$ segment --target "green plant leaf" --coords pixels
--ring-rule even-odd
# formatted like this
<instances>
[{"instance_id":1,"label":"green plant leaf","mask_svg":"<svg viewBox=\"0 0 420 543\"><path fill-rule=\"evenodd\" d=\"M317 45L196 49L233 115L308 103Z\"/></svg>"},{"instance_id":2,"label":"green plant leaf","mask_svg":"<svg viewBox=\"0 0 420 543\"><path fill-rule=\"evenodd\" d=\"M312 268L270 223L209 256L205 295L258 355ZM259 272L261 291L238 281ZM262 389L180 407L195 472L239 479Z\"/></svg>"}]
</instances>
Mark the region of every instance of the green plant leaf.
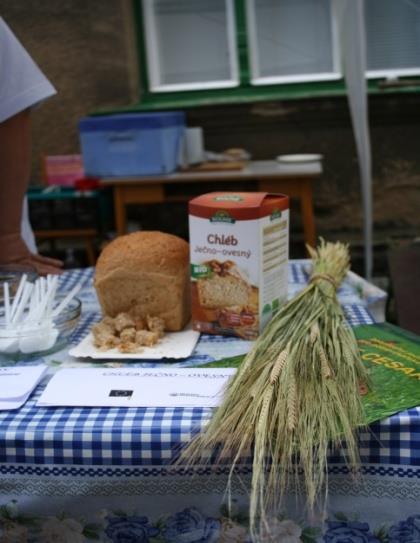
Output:
<instances>
[{"instance_id":1,"label":"green plant leaf","mask_svg":"<svg viewBox=\"0 0 420 543\"><path fill-rule=\"evenodd\" d=\"M1 505L0 508L0 515L1 517L6 519L10 519L9 513L6 506L5 505Z\"/></svg>"},{"instance_id":2,"label":"green plant leaf","mask_svg":"<svg viewBox=\"0 0 420 543\"><path fill-rule=\"evenodd\" d=\"M117 510L112 513L114 516L126 518L128 516L126 512L121 510Z\"/></svg>"},{"instance_id":3,"label":"green plant leaf","mask_svg":"<svg viewBox=\"0 0 420 543\"><path fill-rule=\"evenodd\" d=\"M83 531L83 535L88 539L93 540L99 540L100 538L99 534L94 531L87 530L86 527Z\"/></svg>"},{"instance_id":4,"label":"green plant leaf","mask_svg":"<svg viewBox=\"0 0 420 543\"><path fill-rule=\"evenodd\" d=\"M346 522L348 521L348 517L342 512L337 512L334 514L334 518L337 520L341 521Z\"/></svg>"},{"instance_id":5,"label":"green plant leaf","mask_svg":"<svg viewBox=\"0 0 420 543\"><path fill-rule=\"evenodd\" d=\"M18 517L17 522L18 520L18 523L23 525L26 526L30 526L32 527L37 525L40 521L41 520L34 517Z\"/></svg>"},{"instance_id":6,"label":"green plant leaf","mask_svg":"<svg viewBox=\"0 0 420 543\"><path fill-rule=\"evenodd\" d=\"M375 537L381 541L383 543L388 543L389 539L388 534L388 529L384 526L383 526L378 529L374 531L374 533Z\"/></svg>"},{"instance_id":7,"label":"green plant leaf","mask_svg":"<svg viewBox=\"0 0 420 543\"><path fill-rule=\"evenodd\" d=\"M102 526L98 523L89 523L84 526L84 529L86 529L90 531L97 531L97 532L101 530L102 528Z\"/></svg>"},{"instance_id":8,"label":"green plant leaf","mask_svg":"<svg viewBox=\"0 0 420 543\"><path fill-rule=\"evenodd\" d=\"M166 525L166 521L164 517L162 517L158 519L154 525L156 528L160 530Z\"/></svg>"},{"instance_id":9,"label":"green plant leaf","mask_svg":"<svg viewBox=\"0 0 420 543\"><path fill-rule=\"evenodd\" d=\"M315 538L319 537L322 533L322 532L321 528L317 527L307 527L303 530L302 534L309 537Z\"/></svg>"},{"instance_id":10,"label":"green plant leaf","mask_svg":"<svg viewBox=\"0 0 420 543\"><path fill-rule=\"evenodd\" d=\"M207 363L199 366L200 368L219 367L223 368L224 367L239 367L239 366L245 357L245 355L238 355L232 357L226 358L216 361Z\"/></svg>"}]
</instances>

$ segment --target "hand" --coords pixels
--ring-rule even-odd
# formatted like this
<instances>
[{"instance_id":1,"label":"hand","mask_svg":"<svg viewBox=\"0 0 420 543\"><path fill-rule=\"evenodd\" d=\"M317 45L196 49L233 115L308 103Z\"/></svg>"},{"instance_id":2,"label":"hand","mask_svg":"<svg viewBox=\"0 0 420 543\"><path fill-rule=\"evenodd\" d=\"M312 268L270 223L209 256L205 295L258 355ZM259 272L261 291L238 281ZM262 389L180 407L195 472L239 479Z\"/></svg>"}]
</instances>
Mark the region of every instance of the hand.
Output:
<instances>
[{"instance_id":1,"label":"hand","mask_svg":"<svg viewBox=\"0 0 420 543\"><path fill-rule=\"evenodd\" d=\"M21 266L27 266L33 268L39 275L56 274L62 273L62 269L63 263L58 260L31 253L19 234L0 235L0 265L5 265L10 266L14 265Z\"/></svg>"},{"instance_id":2,"label":"hand","mask_svg":"<svg viewBox=\"0 0 420 543\"><path fill-rule=\"evenodd\" d=\"M61 274L63 271L63 262L59 260L35 254L30 253L30 265L36 269L39 275L56 274Z\"/></svg>"},{"instance_id":3,"label":"hand","mask_svg":"<svg viewBox=\"0 0 420 543\"><path fill-rule=\"evenodd\" d=\"M14 261L8 261L4 264L10 265L8 266L15 264L21 266L27 266L34 269L38 275L43 276L49 274L61 274L63 271L63 262L59 260L54 259L31 253L28 253L27 255ZM0 266L2 263L0 261Z\"/></svg>"}]
</instances>

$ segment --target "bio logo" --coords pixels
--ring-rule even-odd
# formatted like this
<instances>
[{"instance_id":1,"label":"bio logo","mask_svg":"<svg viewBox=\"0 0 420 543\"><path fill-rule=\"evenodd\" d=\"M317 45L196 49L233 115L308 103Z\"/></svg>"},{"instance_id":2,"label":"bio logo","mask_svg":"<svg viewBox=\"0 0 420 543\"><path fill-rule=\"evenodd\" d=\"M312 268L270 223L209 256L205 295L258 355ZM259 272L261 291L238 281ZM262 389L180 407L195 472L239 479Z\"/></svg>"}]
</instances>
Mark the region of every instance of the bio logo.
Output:
<instances>
[{"instance_id":1,"label":"bio logo","mask_svg":"<svg viewBox=\"0 0 420 543\"><path fill-rule=\"evenodd\" d=\"M191 264L191 276L196 279L201 279L210 278L213 274L211 267L205 264L201 264L199 265L195 264Z\"/></svg>"}]
</instances>

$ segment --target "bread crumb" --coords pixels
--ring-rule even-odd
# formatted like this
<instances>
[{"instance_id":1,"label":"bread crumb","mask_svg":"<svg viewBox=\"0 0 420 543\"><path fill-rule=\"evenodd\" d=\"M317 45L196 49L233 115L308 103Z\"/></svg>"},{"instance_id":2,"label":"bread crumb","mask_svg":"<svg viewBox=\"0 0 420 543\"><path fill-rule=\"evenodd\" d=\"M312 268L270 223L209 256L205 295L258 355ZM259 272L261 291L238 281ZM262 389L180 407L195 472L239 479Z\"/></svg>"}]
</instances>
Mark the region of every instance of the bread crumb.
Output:
<instances>
[{"instance_id":1,"label":"bread crumb","mask_svg":"<svg viewBox=\"0 0 420 543\"><path fill-rule=\"evenodd\" d=\"M117 332L120 332L126 328L130 328L135 327L135 323L133 318L127 313L120 313L115 317L114 321Z\"/></svg>"},{"instance_id":2,"label":"bread crumb","mask_svg":"<svg viewBox=\"0 0 420 543\"><path fill-rule=\"evenodd\" d=\"M146 321L147 323L147 327L150 331L155 332L156 332L159 338L162 338L164 336L164 332L165 324L164 320L159 317L154 317L147 315Z\"/></svg>"},{"instance_id":3,"label":"bread crumb","mask_svg":"<svg viewBox=\"0 0 420 543\"><path fill-rule=\"evenodd\" d=\"M136 334L136 329L133 327L129 327L131 328L126 328L121 331L120 336L121 342L125 343L128 342L135 342Z\"/></svg>"},{"instance_id":4,"label":"bread crumb","mask_svg":"<svg viewBox=\"0 0 420 543\"><path fill-rule=\"evenodd\" d=\"M140 352L143 346L153 347L164 335L164 320L158 317L147 316L146 320L139 318L133 318L129 313L120 313L114 318L106 316L99 322L92 326L92 331L95 347L102 351L106 351L113 348L117 348L122 353L133 353Z\"/></svg>"},{"instance_id":5,"label":"bread crumb","mask_svg":"<svg viewBox=\"0 0 420 543\"><path fill-rule=\"evenodd\" d=\"M101 322L104 324L108 326L115 332L115 320L114 318L109 316L104 316Z\"/></svg>"},{"instance_id":6,"label":"bread crumb","mask_svg":"<svg viewBox=\"0 0 420 543\"><path fill-rule=\"evenodd\" d=\"M159 335L156 332L144 330L136 331L136 335L135 340L138 345L151 347L157 343L159 339Z\"/></svg>"},{"instance_id":7,"label":"bread crumb","mask_svg":"<svg viewBox=\"0 0 420 543\"><path fill-rule=\"evenodd\" d=\"M101 343L98 347L100 351L106 351L119 346L120 342L120 339L116 336L112 336L107 339Z\"/></svg>"},{"instance_id":8,"label":"bread crumb","mask_svg":"<svg viewBox=\"0 0 420 543\"><path fill-rule=\"evenodd\" d=\"M96 347L100 347L107 342L113 338L114 338L114 332L110 326L101 321L101 322L97 323L92 326L92 333L94 337L94 343Z\"/></svg>"}]
</instances>

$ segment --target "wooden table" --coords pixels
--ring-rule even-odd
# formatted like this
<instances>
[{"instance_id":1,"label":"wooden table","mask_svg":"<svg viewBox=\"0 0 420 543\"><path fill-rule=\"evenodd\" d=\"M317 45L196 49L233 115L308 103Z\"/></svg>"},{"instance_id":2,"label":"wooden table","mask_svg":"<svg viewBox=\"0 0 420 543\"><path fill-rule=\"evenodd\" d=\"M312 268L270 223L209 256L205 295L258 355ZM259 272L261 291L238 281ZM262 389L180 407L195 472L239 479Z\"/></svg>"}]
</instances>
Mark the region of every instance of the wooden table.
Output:
<instances>
[{"instance_id":1,"label":"wooden table","mask_svg":"<svg viewBox=\"0 0 420 543\"><path fill-rule=\"evenodd\" d=\"M283 193L300 200L300 204L305 242L312 246L316 246L316 234L313 207L313 193L312 189L313 181L319 178L322 172L322 165L320 161L301 163L285 164L271 159L271 161L250 161L244 168L239 170L188 172L177 172L165 175L117 178L104 178L100 181L105 185L113 185L115 216L117 233L122 236L126 231L126 205L133 204L151 204L185 200L192 196L170 196L165 193L165 189L168 185L186 183L238 182L238 190L241 190L240 182L251 181L257 182L258 190L264 192Z\"/></svg>"}]
</instances>

